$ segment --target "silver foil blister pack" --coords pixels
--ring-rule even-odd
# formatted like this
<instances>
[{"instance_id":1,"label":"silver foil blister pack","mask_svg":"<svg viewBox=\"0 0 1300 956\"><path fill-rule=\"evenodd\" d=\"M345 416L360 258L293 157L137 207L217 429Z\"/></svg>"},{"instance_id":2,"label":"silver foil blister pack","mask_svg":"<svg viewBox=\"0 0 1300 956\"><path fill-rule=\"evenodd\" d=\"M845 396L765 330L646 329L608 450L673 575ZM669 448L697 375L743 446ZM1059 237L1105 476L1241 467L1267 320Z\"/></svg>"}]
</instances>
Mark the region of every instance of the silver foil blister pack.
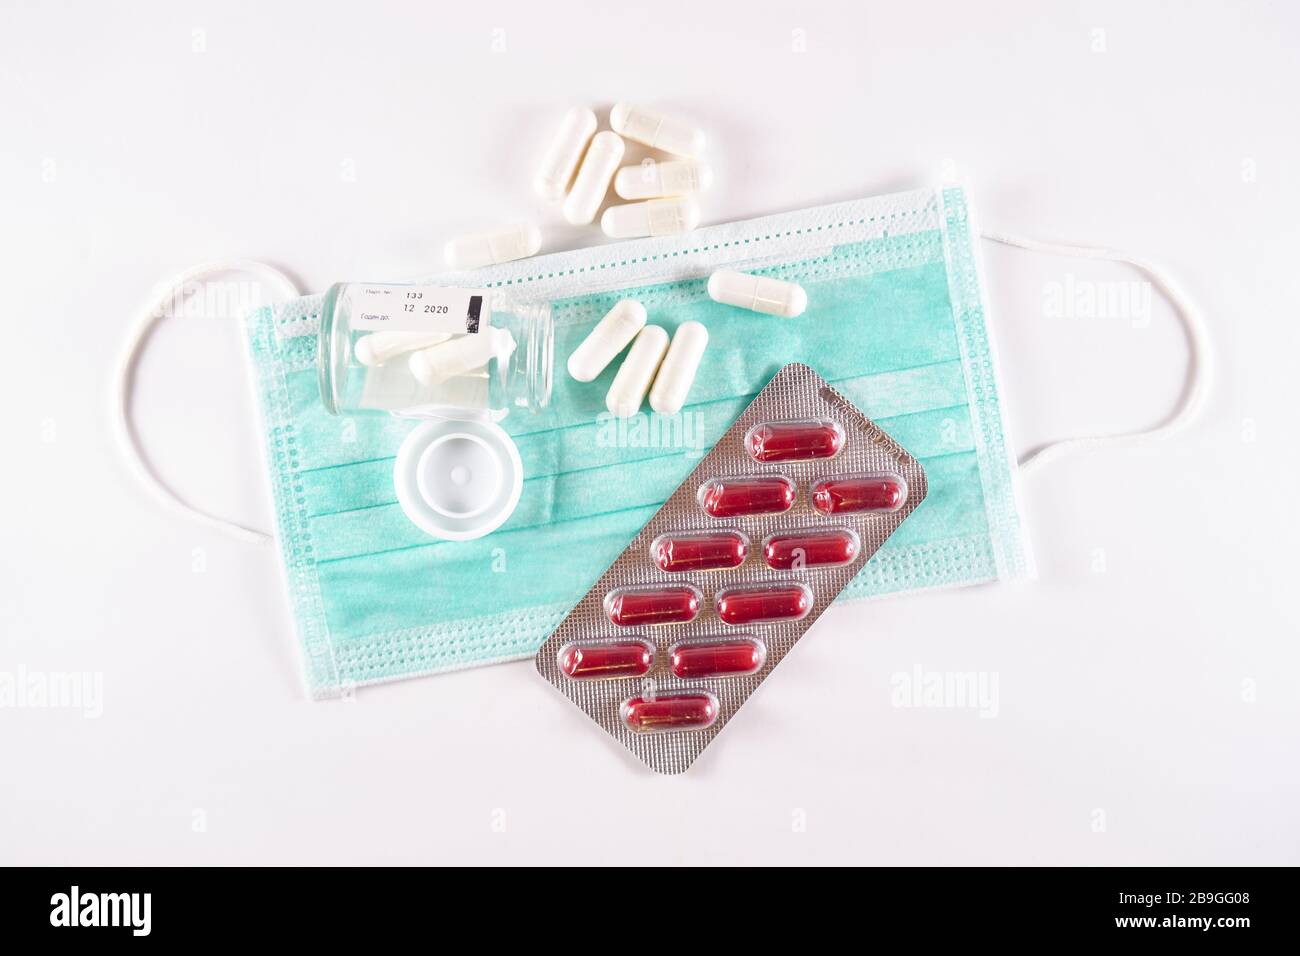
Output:
<instances>
[{"instance_id":1,"label":"silver foil blister pack","mask_svg":"<svg viewBox=\"0 0 1300 956\"><path fill-rule=\"evenodd\" d=\"M543 644L536 657L537 670L590 717L658 773L680 773L690 765L863 566L926 496L926 478L920 463L808 366L796 363L783 367Z\"/></svg>"}]
</instances>

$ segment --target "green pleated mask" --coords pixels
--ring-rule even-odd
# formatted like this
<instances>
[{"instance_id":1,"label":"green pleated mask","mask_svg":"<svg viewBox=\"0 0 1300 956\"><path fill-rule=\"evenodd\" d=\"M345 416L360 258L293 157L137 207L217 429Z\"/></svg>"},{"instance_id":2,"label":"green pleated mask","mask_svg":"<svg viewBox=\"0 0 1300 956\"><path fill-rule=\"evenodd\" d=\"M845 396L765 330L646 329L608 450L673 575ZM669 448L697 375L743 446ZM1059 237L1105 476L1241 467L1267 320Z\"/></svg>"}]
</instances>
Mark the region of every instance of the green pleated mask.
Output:
<instances>
[{"instance_id":1,"label":"green pleated mask","mask_svg":"<svg viewBox=\"0 0 1300 956\"><path fill-rule=\"evenodd\" d=\"M414 423L382 414L331 417L322 406L315 373L320 295L253 312L247 326L282 552L310 692L331 697L351 686L529 657L781 365L797 360L811 366L924 463L929 496L841 595L840 601L1025 575L1028 562L966 195L961 189L915 191L706 228L682 236L599 246L432 281L508 289L515 298L552 303L557 367L551 405L541 413L513 412L501 423L518 444L525 477L520 504L502 528L476 541L439 541L415 527L398 505L393 484L394 455ZM604 400L618 361L592 383L578 384L563 372L563 361L618 299L636 298L668 333L689 319L706 325L710 342L684 410L669 420L647 412L624 422L605 414ZM807 289L809 308L797 320L766 316L713 302L705 291L709 273L724 266L795 281Z\"/></svg>"}]
</instances>

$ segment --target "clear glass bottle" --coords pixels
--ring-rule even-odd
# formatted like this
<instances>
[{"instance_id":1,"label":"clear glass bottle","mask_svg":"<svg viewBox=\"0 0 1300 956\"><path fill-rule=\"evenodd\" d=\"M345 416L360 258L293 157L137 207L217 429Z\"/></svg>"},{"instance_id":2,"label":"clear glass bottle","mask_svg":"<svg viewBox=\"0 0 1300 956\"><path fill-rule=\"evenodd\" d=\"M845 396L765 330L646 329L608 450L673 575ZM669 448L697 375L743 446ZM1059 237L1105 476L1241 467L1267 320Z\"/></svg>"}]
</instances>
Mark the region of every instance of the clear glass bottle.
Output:
<instances>
[{"instance_id":1,"label":"clear glass bottle","mask_svg":"<svg viewBox=\"0 0 1300 956\"><path fill-rule=\"evenodd\" d=\"M505 291L424 285L337 283L327 291L322 308L319 331L318 374L321 396L332 415L374 410L415 418L500 418L516 407L538 413L549 404L552 383L553 327L549 302L521 302Z\"/></svg>"}]
</instances>

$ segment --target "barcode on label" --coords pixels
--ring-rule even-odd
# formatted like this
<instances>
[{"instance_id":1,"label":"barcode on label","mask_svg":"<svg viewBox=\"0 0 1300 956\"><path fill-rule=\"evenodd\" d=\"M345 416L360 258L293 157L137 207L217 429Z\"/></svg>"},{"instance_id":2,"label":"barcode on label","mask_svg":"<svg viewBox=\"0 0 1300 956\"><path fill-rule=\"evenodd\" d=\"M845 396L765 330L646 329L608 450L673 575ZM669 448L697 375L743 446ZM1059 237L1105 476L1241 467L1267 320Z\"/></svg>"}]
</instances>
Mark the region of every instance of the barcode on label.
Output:
<instances>
[{"instance_id":1,"label":"barcode on label","mask_svg":"<svg viewBox=\"0 0 1300 956\"><path fill-rule=\"evenodd\" d=\"M358 287L352 305L352 329L360 331L388 331L443 332L457 334L476 334L491 325L488 293L484 290L430 286L364 285Z\"/></svg>"}]
</instances>

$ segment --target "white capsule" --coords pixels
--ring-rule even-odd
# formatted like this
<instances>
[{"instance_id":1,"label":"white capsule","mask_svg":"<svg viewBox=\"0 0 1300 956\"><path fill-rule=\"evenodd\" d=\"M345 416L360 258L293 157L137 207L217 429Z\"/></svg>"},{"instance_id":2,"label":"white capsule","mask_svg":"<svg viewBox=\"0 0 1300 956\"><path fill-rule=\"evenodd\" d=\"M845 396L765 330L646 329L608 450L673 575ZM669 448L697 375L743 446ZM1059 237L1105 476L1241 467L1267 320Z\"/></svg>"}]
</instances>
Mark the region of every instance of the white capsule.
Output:
<instances>
[{"instance_id":1,"label":"white capsule","mask_svg":"<svg viewBox=\"0 0 1300 956\"><path fill-rule=\"evenodd\" d=\"M697 160L684 159L656 162L648 160L638 165L624 167L617 172L614 182L614 190L622 199L636 200L686 195L704 192L712 187L713 180L712 169L708 164Z\"/></svg>"},{"instance_id":2,"label":"white capsule","mask_svg":"<svg viewBox=\"0 0 1300 956\"><path fill-rule=\"evenodd\" d=\"M688 321L681 324L674 334L669 348L657 373L649 397L651 408L660 415L676 415L684 405L708 343L708 332L700 322Z\"/></svg>"},{"instance_id":3,"label":"white capsule","mask_svg":"<svg viewBox=\"0 0 1300 956\"><path fill-rule=\"evenodd\" d=\"M625 102L619 102L611 109L610 126L616 132L629 139L677 155L687 157L697 157L704 151L705 137L701 130L691 125Z\"/></svg>"},{"instance_id":4,"label":"white capsule","mask_svg":"<svg viewBox=\"0 0 1300 956\"><path fill-rule=\"evenodd\" d=\"M451 333L405 331L374 332L360 337L354 342L354 351L357 361L364 365L372 367L377 366L399 355L419 349L426 348L445 341L451 338Z\"/></svg>"},{"instance_id":5,"label":"white capsule","mask_svg":"<svg viewBox=\"0 0 1300 956\"><path fill-rule=\"evenodd\" d=\"M614 305L569 357L567 365L570 375L579 382L589 382L595 379L637 334L646 324L647 314L643 305L636 300L624 299Z\"/></svg>"},{"instance_id":6,"label":"white capsule","mask_svg":"<svg viewBox=\"0 0 1300 956\"><path fill-rule=\"evenodd\" d=\"M619 136L609 131L602 131L594 136L580 167L572 188L563 206L563 217L571 224L578 225L592 222L608 190L610 181L623 157L626 145Z\"/></svg>"},{"instance_id":7,"label":"white capsule","mask_svg":"<svg viewBox=\"0 0 1300 956\"><path fill-rule=\"evenodd\" d=\"M711 275L708 282L708 294L715 301L736 306L757 312L791 318L801 315L807 307L807 294L801 286L791 282L729 270L718 270Z\"/></svg>"},{"instance_id":8,"label":"white capsule","mask_svg":"<svg viewBox=\"0 0 1300 956\"><path fill-rule=\"evenodd\" d=\"M602 216L601 227L605 234L613 238L631 238L664 236L692 230L700 223L700 210L695 198L682 196L609 207Z\"/></svg>"},{"instance_id":9,"label":"white capsule","mask_svg":"<svg viewBox=\"0 0 1300 956\"><path fill-rule=\"evenodd\" d=\"M417 380L426 385L435 385L485 366L493 358L504 359L513 351L515 344L510 332L502 328L490 328L480 333L455 336L447 341L413 353L408 360L411 373Z\"/></svg>"},{"instance_id":10,"label":"white capsule","mask_svg":"<svg viewBox=\"0 0 1300 956\"><path fill-rule=\"evenodd\" d=\"M543 199L557 201L563 198L572 180L585 150L597 127L597 118L593 111L584 107L575 107L566 114L558 132L545 156L534 182L536 191Z\"/></svg>"},{"instance_id":11,"label":"white capsule","mask_svg":"<svg viewBox=\"0 0 1300 956\"><path fill-rule=\"evenodd\" d=\"M473 269L520 259L534 255L539 251L542 240L540 230L534 224L517 224L490 231L455 238L445 243L444 254L448 265L455 269Z\"/></svg>"},{"instance_id":12,"label":"white capsule","mask_svg":"<svg viewBox=\"0 0 1300 956\"><path fill-rule=\"evenodd\" d=\"M669 346L669 338L665 330L658 326L649 325L641 330L618 371L606 397L606 407L616 417L627 418L637 414Z\"/></svg>"}]
</instances>

